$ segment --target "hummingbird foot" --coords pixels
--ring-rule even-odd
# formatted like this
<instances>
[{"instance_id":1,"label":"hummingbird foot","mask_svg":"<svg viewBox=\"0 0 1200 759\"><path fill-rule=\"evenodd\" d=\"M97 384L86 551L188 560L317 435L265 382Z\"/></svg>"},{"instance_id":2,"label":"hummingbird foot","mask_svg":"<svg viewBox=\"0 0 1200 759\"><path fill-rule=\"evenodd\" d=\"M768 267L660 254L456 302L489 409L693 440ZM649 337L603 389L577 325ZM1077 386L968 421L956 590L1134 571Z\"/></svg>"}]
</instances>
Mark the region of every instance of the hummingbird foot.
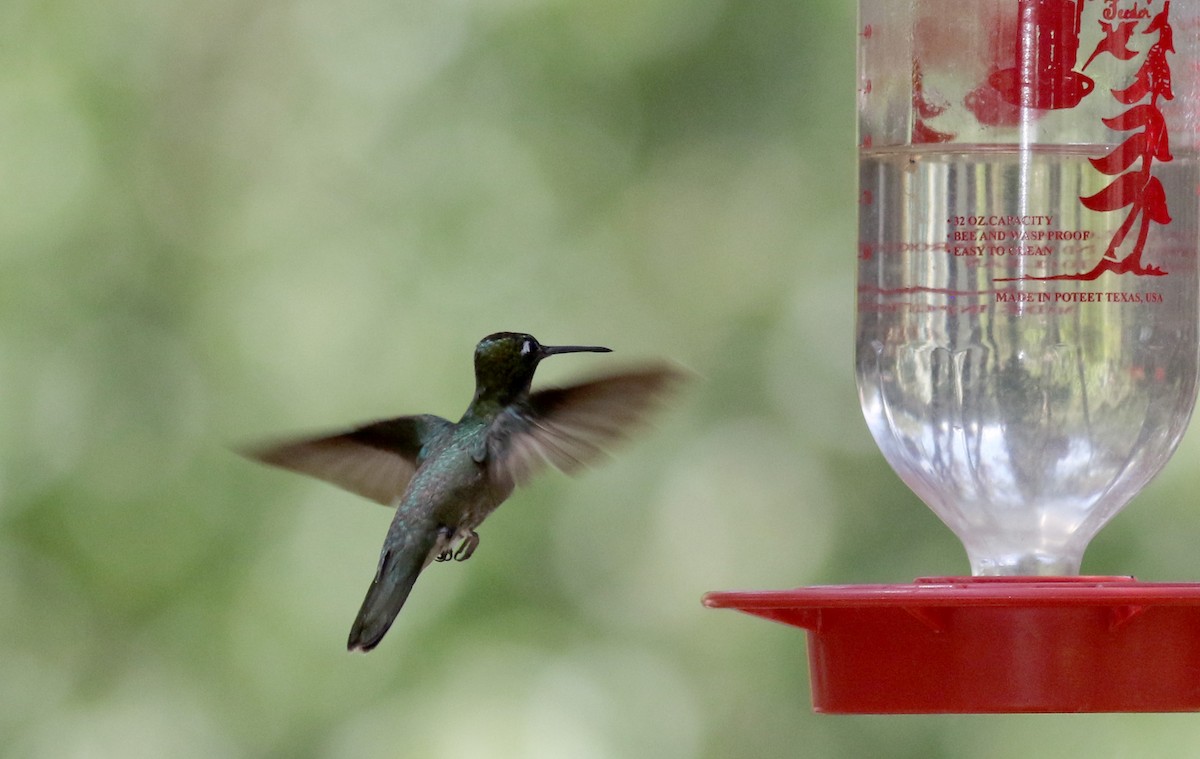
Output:
<instances>
[{"instance_id":1,"label":"hummingbird foot","mask_svg":"<svg viewBox=\"0 0 1200 759\"><path fill-rule=\"evenodd\" d=\"M437 545L446 546L436 554L435 561L440 562L450 561L455 556L455 552L448 545L453 538L453 531L448 527L443 525L438 528Z\"/></svg>"},{"instance_id":2,"label":"hummingbird foot","mask_svg":"<svg viewBox=\"0 0 1200 759\"><path fill-rule=\"evenodd\" d=\"M478 534L472 529L463 540L458 549L453 556L454 560L461 562L467 560L472 556L480 541Z\"/></svg>"}]
</instances>

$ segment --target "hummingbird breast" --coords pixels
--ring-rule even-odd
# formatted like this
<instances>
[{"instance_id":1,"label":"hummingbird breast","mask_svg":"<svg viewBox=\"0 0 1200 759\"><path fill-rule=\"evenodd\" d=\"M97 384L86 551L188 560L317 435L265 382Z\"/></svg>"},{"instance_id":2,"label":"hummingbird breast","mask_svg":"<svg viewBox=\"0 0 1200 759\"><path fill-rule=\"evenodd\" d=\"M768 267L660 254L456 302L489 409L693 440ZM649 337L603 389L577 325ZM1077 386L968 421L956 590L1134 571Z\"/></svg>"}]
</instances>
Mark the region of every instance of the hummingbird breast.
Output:
<instances>
[{"instance_id":1,"label":"hummingbird breast","mask_svg":"<svg viewBox=\"0 0 1200 759\"><path fill-rule=\"evenodd\" d=\"M458 431L436 445L415 473L399 503L393 529L402 529L413 523L434 524L439 531L454 536L452 540L457 541L466 536L507 498L512 488L506 488L490 480L486 463L474 460L471 436ZM440 552L446 546L440 546L434 550Z\"/></svg>"}]
</instances>

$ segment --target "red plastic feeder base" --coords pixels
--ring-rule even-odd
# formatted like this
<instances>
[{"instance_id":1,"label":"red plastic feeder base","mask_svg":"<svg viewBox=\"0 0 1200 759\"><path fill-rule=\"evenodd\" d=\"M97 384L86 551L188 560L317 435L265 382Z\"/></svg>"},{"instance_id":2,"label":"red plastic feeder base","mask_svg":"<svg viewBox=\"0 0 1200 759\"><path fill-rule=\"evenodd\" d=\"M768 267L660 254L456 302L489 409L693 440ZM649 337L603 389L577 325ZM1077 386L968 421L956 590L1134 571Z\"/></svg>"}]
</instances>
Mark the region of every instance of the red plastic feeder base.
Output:
<instances>
[{"instance_id":1,"label":"red plastic feeder base","mask_svg":"<svg viewBox=\"0 0 1200 759\"><path fill-rule=\"evenodd\" d=\"M1129 577L972 577L968 578L921 578L908 585L817 586L784 591L712 592L704 597L706 607L729 608L807 629L814 711L829 713L1200 712L1200 584L1143 583Z\"/></svg>"}]
</instances>

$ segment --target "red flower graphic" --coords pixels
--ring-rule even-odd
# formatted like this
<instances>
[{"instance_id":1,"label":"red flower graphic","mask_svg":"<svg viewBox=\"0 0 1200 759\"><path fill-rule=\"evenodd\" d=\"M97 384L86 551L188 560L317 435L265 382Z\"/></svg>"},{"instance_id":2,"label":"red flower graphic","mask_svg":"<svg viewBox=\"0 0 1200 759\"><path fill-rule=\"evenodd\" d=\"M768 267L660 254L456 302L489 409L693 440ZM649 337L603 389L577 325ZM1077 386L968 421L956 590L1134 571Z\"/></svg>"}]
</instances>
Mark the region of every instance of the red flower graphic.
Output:
<instances>
[{"instance_id":1,"label":"red flower graphic","mask_svg":"<svg viewBox=\"0 0 1200 759\"><path fill-rule=\"evenodd\" d=\"M1126 217L1109 242L1102 259L1091 269L1083 273L1005 278L997 281L1028 280L1094 280L1105 272L1143 276L1161 276L1167 272L1157 266L1144 264L1141 259L1152 224L1166 225L1172 221L1162 182L1152 174L1153 163L1172 161L1166 122L1158 106L1159 99L1173 100L1170 68L1166 53L1173 53L1173 33L1168 18L1170 3L1166 2L1161 12L1153 18L1144 33L1158 33L1158 41L1150 48L1132 83L1124 89L1111 91L1115 100L1131 107L1114 117L1102 120L1112 130L1133 133L1106 155L1089 160L1099 173L1116 178L1094 195L1080 197L1081 204L1095 212L1118 212L1126 209ZM1103 52L1122 57L1123 44L1105 39L1093 55ZM1135 229L1131 244L1126 245Z\"/></svg>"}]
</instances>

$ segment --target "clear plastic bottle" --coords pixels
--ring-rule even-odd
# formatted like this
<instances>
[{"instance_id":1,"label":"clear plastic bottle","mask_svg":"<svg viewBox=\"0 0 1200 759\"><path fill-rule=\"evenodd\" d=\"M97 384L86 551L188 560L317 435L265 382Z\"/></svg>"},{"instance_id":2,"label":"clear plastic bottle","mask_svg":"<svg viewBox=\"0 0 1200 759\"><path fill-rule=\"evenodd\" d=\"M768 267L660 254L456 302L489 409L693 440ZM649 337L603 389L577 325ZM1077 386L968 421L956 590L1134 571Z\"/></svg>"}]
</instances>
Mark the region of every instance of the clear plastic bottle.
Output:
<instances>
[{"instance_id":1,"label":"clear plastic bottle","mask_svg":"<svg viewBox=\"0 0 1200 759\"><path fill-rule=\"evenodd\" d=\"M1200 181L1196 113L1200 111L1200 3L1154 0L860 0L860 233L856 361L862 406L872 433L892 467L962 540L976 575L1077 575L1086 544L1166 463L1182 435L1196 398L1200 312L1197 258Z\"/></svg>"}]
</instances>

